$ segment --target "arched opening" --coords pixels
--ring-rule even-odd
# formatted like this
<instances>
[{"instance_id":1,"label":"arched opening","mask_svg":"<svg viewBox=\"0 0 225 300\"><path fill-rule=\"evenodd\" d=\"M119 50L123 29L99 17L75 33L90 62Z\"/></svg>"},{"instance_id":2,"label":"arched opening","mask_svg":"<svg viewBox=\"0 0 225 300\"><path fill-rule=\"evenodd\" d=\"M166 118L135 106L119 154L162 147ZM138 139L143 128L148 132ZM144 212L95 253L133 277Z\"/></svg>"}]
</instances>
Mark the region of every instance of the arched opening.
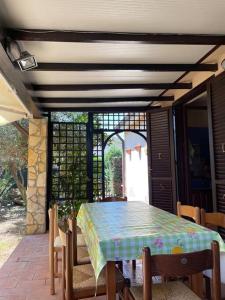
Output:
<instances>
[{"instance_id":1,"label":"arched opening","mask_svg":"<svg viewBox=\"0 0 225 300\"><path fill-rule=\"evenodd\" d=\"M105 192L105 196L127 196L128 201L143 201L149 203L148 174L147 147L147 141L145 132L125 131L121 131L119 132L112 132L105 140L103 149L104 151L104 172Z\"/></svg>"}]
</instances>

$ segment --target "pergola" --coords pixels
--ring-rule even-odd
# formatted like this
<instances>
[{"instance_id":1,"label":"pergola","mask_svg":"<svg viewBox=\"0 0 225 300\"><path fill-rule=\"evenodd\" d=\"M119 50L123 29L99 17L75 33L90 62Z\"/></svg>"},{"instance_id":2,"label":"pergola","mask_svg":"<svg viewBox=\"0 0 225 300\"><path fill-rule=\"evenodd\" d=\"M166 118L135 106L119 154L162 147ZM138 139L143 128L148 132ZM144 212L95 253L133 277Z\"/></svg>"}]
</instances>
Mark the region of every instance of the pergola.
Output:
<instances>
[{"instance_id":1,"label":"pergola","mask_svg":"<svg viewBox=\"0 0 225 300\"><path fill-rule=\"evenodd\" d=\"M1 61L5 55L4 48L4 40L8 38L17 41L22 49L27 51L34 55L38 63L38 67L22 74L16 81L22 81L26 89L26 94L19 94L19 90L24 88L15 86L22 102L29 106L26 98L35 103L41 111L62 108L89 108L104 107L108 108L129 107L148 109L154 106L162 106L169 105L182 94L188 92L194 84L192 78L196 73L210 76L218 70L217 57L218 46L225 44L223 13L225 9L225 3L221 1L170 1L169 6L167 1L65 1L50 1L10 0L2 2L0 16L2 23L2 38ZM1 68L10 83L13 70L6 70L5 66L1 64ZM31 114L37 114L33 106L28 108Z\"/></svg>"},{"instance_id":2,"label":"pergola","mask_svg":"<svg viewBox=\"0 0 225 300\"><path fill-rule=\"evenodd\" d=\"M169 107L194 88L209 78L222 72L221 63L225 57L225 22L224 18L225 2L221 0L158 1L148 0L135 1L131 0L100 1L82 0L73 1L47 0L43 1L25 0L2 0L0 11L1 28L0 35L0 125L26 117L30 118L28 202L28 224L30 224L30 232L40 232L45 230L46 181L47 119L41 118L49 112L56 111L127 112L148 112L161 107ZM9 45L19 45L20 51L26 51L35 56L38 66L26 72L19 71L12 58L18 58L18 53L11 51ZM38 216L32 202L34 198L36 202L40 201L40 209L44 210ZM156 117L155 124L159 122ZM161 114L162 118L168 117Z\"/></svg>"}]
</instances>

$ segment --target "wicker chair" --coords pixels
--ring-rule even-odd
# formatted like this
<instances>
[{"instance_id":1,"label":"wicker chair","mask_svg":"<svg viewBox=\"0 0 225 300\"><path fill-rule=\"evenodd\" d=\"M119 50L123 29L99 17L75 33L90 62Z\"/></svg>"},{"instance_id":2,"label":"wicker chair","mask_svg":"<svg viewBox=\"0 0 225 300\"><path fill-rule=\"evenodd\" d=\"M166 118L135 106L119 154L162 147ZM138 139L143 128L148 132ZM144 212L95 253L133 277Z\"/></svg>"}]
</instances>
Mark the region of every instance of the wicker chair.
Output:
<instances>
[{"instance_id":1,"label":"wicker chair","mask_svg":"<svg viewBox=\"0 0 225 300\"><path fill-rule=\"evenodd\" d=\"M79 265L73 266L73 250L72 252L73 244L73 233L68 229L65 233L65 229L59 228L59 231L63 246L62 249L62 299L65 300L80 299L93 297L106 294L106 284L104 268L99 277L97 287L96 286L96 281L95 277L94 270L91 264ZM116 288L117 292L122 291L125 285L125 281L123 276L120 271L116 267Z\"/></svg>"},{"instance_id":2,"label":"wicker chair","mask_svg":"<svg viewBox=\"0 0 225 300\"><path fill-rule=\"evenodd\" d=\"M59 272L59 268L58 266L61 259L59 256L59 252L60 254L62 250L62 245L61 240L59 236L58 225L58 205L54 203L53 207L48 210L49 220L49 263L50 285L50 294L53 295L55 294L55 278L57 278L61 277L61 273ZM76 257L75 262L82 264L83 263L88 263L89 261L87 249L85 246L86 245L82 234L80 233L76 235L77 252L77 256Z\"/></svg>"}]
</instances>

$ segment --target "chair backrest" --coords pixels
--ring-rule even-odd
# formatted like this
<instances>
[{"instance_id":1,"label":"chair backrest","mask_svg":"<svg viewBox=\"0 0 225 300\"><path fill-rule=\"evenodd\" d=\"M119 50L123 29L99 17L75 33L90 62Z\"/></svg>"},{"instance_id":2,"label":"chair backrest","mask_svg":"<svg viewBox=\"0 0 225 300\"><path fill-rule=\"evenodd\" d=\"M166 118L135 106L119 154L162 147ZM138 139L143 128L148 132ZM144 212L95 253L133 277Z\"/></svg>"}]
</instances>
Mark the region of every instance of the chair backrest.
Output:
<instances>
[{"instance_id":1,"label":"chair backrest","mask_svg":"<svg viewBox=\"0 0 225 300\"><path fill-rule=\"evenodd\" d=\"M76 218L71 218L70 216L67 220L67 222L63 224L58 224L58 227L59 235L63 245L66 247L66 239L65 232L69 230L70 231L72 235L71 241L72 247L71 245L72 253L72 264L73 266L77 265L78 258L77 257L77 225Z\"/></svg>"},{"instance_id":2,"label":"chair backrest","mask_svg":"<svg viewBox=\"0 0 225 300\"><path fill-rule=\"evenodd\" d=\"M192 275L196 274L208 269L212 269L212 275L213 297L214 300L219 300L221 292L220 281L220 262L219 245L217 241L213 241L211 244L211 250L207 249L202 251L191 253L181 254L161 255L157 255L151 256L150 248L146 247L143 250L143 270L144 282L143 286L144 300L152 300L152 285L151 280L148 279L154 276L169 276L174 277Z\"/></svg>"},{"instance_id":3,"label":"chair backrest","mask_svg":"<svg viewBox=\"0 0 225 300\"><path fill-rule=\"evenodd\" d=\"M126 197L110 196L112 197L108 197L102 198L104 199L98 198L99 203L100 202L110 202L125 201L123 202L127 201L127 197L125 196Z\"/></svg>"},{"instance_id":4,"label":"chair backrest","mask_svg":"<svg viewBox=\"0 0 225 300\"><path fill-rule=\"evenodd\" d=\"M52 234L53 241L59 234L58 229L58 206L59 205L55 204L50 208L49 208L48 212L49 218L49 233Z\"/></svg>"},{"instance_id":5,"label":"chair backrest","mask_svg":"<svg viewBox=\"0 0 225 300\"><path fill-rule=\"evenodd\" d=\"M201 225L207 227L215 229L214 227L221 227L225 229L225 214L223 213L218 212L206 213L204 209L201 209Z\"/></svg>"},{"instance_id":6,"label":"chair backrest","mask_svg":"<svg viewBox=\"0 0 225 300\"><path fill-rule=\"evenodd\" d=\"M63 229L60 225L59 228L59 233L62 243L62 289L63 299L72 299L73 283L73 241L72 232L65 226Z\"/></svg>"},{"instance_id":7,"label":"chair backrest","mask_svg":"<svg viewBox=\"0 0 225 300\"><path fill-rule=\"evenodd\" d=\"M181 217L188 217L192 219L195 223L200 224L200 211L199 207L195 207L187 205L181 205L181 202L177 202L177 215Z\"/></svg>"},{"instance_id":8,"label":"chair backrest","mask_svg":"<svg viewBox=\"0 0 225 300\"><path fill-rule=\"evenodd\" d=\"M75 217L69 217L68 220L68 225L69 229L72 233L72 250L73 254L72 257L73 261L73 265L77 265L78 260L77 247L77 222Z\"/></svg>"},{"instance_id":9,"label":"chair backrest","mask_svg":"<svg viewBox=\"0 0 225 300\"><path fill-rule=\"evenodd\" d=\"M49 250L52 251L54 247L54 243L55 239L59 234L58 229L58 210L57 206L53 205L53 207L49 208L48 212L49 218Z\"/></svg>"}]
</instances>

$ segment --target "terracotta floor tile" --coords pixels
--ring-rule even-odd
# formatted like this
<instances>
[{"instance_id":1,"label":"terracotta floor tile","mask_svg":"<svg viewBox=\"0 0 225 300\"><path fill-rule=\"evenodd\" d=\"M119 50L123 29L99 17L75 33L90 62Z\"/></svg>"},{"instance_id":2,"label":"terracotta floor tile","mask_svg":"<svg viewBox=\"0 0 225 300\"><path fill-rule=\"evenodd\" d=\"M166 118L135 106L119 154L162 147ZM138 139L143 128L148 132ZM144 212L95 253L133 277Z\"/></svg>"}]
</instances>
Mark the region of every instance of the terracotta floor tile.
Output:
<instances>
[{"instance_id":1,"label":"terracotta floor tile","mask_svg":"<svg viewBox=\"0 0 225 300\"><path fill-rule=\"evenodd\" d=\"M1 297L0 295L0 300L26 300L26 296L18 296L13 295L9 296L5 296Z\"/></svg>"},{"instance_id":2,"label":"terracotta floor tile","mask_svg":"<svg viewBox=\"0 0 225 300\"><path fill-rule=\"evenodd\" d=\"M5 278L1 278L0 283L0 288L4 289L8 289L15 288L18 283L18 280L16 278L12 277L7 277Z\"/></svg>"},{"instance_id":3,"label":"terracotta floor tile","mask_svg":"<svg viewBox=\"0 0 225 300\"><path fill-rule=\"evenodd\" d=\"M27 236L23 238L8 260L2 267L0 270L0 300L61 300L61 293L60 289L61 283L59 279L56 279L56 295L52 296L49 293L49 284L50 286L48 267L48 234L41 235ZM105 296L94 298L97 300L106 300ZM131 267L127 264L126 269L130 272ZM133 280L139 282L140 278L138 277Z\"/></svg>"}]
</instances>

